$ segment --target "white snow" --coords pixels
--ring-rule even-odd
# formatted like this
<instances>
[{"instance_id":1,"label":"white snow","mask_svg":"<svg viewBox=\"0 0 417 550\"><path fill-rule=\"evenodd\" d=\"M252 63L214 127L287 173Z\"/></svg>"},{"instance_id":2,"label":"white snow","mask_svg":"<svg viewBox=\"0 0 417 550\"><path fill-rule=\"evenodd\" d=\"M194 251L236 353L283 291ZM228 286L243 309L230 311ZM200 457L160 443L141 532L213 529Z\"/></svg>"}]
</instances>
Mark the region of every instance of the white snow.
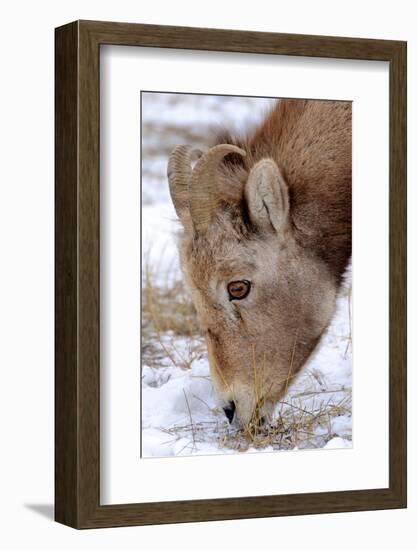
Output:
<instances>
[{"instance_id":1,"label":"white snow","mask_svg":"<svg viewBox=\"0 0 417 550\"><path fill-rule=\"evenodd\" d=\"M141 440L142 457L181 456L195 454L270 451L281 449L323 448L330 449L352 447L351 393L352 389L352 352L349 304L350 300L350 271L337 299L337 308L331 324L315 352L291 387L283 403L277 404L274 414L290 424L293 416L304 410L313 417L320 414L320 420L311 424L311 433L294 436L290 429L278 439L265 437L261 449L245 443L237 425L230 425L217 401L211 381L205 346L201 338L189 338L166 331L151 341L153 348L157 351L158 359L149 364L144 353L141 368L142 390ZM157 285L164 285L168 276L171 281L181 279L176 244L176 234L179 230L174 209L170 201L165 173L168 154L172 147L188 139L204 141L210 127L223 125L243 130L258 121L272 101L241 98L142 93L143 124L142 128L143 150L142 173L142 264L151 266ZM192 357L190 368L181 368L182 357ZM196 128L201 128L202 135L196 137Z\"/></svg>"},{"instance_id":2,"label":"white snow","mask_svg":"<svg viewBox=\"0 0 417 550\"><path fill-rule=\"evenodd\" d=\"M351 442L348 440L344 439L340 437L335 437L326 443L326 445L322 448L329 449L351 448Z\"/></svg>"},{"instance_id":3,"label":"white snow","mask_svg":"<svg viewBox=\"0 0 417 550\"><path fill-rule=\"evenodd\" d=\"M147 262L154 268L156 268L159 274L159 281L163 281L165 275L176 273L179 278L179 263L176 242L176 233L179 229L174 208L171 203L157 202L157 204L142 206L142 259L143 263Z\"/></svg>"}]
</instances>

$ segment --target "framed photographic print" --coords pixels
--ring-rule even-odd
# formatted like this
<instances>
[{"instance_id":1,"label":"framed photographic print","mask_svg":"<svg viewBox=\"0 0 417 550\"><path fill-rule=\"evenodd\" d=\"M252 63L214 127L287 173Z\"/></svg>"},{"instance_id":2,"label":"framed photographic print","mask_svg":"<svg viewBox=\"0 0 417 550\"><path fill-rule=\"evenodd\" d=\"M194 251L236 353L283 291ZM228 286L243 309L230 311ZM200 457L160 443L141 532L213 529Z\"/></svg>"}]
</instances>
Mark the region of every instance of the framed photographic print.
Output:
<instances>
[{"instance_id":1,"label":"framed photographic print","mask_svg":"<svg viewBox=\"0 0 417 550\"><path fill-rule=\"evenodd\" d=\"M396 508L406 507L406 42L84 21L76 21L56 29L56 521L78 528L88 528Z\"/></svg>"}]
</instances>

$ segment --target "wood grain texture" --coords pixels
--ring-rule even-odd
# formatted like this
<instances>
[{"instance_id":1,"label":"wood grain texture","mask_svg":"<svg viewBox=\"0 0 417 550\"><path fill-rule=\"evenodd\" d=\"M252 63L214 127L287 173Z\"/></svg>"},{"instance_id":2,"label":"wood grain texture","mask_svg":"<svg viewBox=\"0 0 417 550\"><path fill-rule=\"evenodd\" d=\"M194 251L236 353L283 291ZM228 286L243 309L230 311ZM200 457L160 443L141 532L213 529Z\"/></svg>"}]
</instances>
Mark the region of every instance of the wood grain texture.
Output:
<instances>
[{"instance_id":1,"label":"wood grain texture","mask_svg":"<svg viewBox=\"0 0 417 550\"><path fill-rule=\"evenodd\" d=\"M407 431L406 427L407 399L407 341L407 187L406 183L407 177L407 92L406 83L407 57L406 42L400 47L396 48L390 63L390 162L389 215L389 384L389 458L390 486L402 501L406 504L407 478L406 474L407 460Z\"/></svg>"},{"instance_id":2,"label":"wood grain texture","mask_svg":"<svg viewBox=\"0 0 417 550\"><path fill-rule=\"evenodd\" d=\"M78 142L77 129L78 75L77 49L78 32L77 23L66 26L65 32L56 32L55 73L55 207L55 516L56 520L69 525L77 525L78 487L78 471L77 450L79 443L77 427L78 421L77 383L78 379L77 352L78 348L77 331L77 253L78 231L77 222Z\"/></svg>"},{"instance_id":3,"label":"wood grain texture","mask_svg":"<svg viewBox=\"0 0 417 550\"><path fill-rule=\"evenodd\" d=\"M398 508L406 507L406 46L405 42L344 38L116 23L79 21L56 29L56 341L56 430L56 520L76 528L87 528L212 520ZM120 505L100 505L100 408L99 305L100 301L99 258L100 243L99 238L100 163L99 154L99 57L101 44L109 44L315 57L389 61L390 65L390 349L389 488L338 492Z\"/></svg>"}]
</instances>

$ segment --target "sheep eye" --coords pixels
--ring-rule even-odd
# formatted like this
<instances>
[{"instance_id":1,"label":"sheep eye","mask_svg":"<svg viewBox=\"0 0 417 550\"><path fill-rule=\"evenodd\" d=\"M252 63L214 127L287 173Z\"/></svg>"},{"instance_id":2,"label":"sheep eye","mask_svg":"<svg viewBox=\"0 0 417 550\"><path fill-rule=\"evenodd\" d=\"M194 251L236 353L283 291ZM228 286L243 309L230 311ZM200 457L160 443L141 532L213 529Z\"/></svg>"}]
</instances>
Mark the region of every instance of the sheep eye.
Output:
<instances>
[{"instance_id":1,"label":"sheep eye","mask_svg":"<svg viewBox=\"0 0 417 550\"><path fill-rule=\"evenodd\" d=\"M230 301L235 300L240 300L244 298L249 294L251 286L250 282L246 280L241 280L239 281L233 281L228 284L227 287L228 292Z\"/></svg>"}]
</instances>

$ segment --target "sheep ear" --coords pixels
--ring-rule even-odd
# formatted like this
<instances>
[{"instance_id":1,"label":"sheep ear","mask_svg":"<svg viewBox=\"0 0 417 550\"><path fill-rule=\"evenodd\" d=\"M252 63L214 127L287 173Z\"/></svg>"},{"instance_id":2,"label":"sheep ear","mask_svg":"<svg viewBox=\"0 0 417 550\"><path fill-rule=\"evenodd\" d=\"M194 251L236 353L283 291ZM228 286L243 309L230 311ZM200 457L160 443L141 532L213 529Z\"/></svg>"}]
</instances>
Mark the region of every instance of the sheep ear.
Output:
<instances>
[{"instance_id":1,"label":"sheep ear","mask_svg":"<svg viewBox=\"0 0 417 550\"><path fill-rule=\"evenodd\" d=\"M245 195L248 206L250 218L253 224L264 230L274 230L278 232L282 230L288 222L289 214L289 197L287 185L276 163L271 159L263 159L256 164L250 172L248 180L245 188Z\"/></svg>"}]
</instances>

